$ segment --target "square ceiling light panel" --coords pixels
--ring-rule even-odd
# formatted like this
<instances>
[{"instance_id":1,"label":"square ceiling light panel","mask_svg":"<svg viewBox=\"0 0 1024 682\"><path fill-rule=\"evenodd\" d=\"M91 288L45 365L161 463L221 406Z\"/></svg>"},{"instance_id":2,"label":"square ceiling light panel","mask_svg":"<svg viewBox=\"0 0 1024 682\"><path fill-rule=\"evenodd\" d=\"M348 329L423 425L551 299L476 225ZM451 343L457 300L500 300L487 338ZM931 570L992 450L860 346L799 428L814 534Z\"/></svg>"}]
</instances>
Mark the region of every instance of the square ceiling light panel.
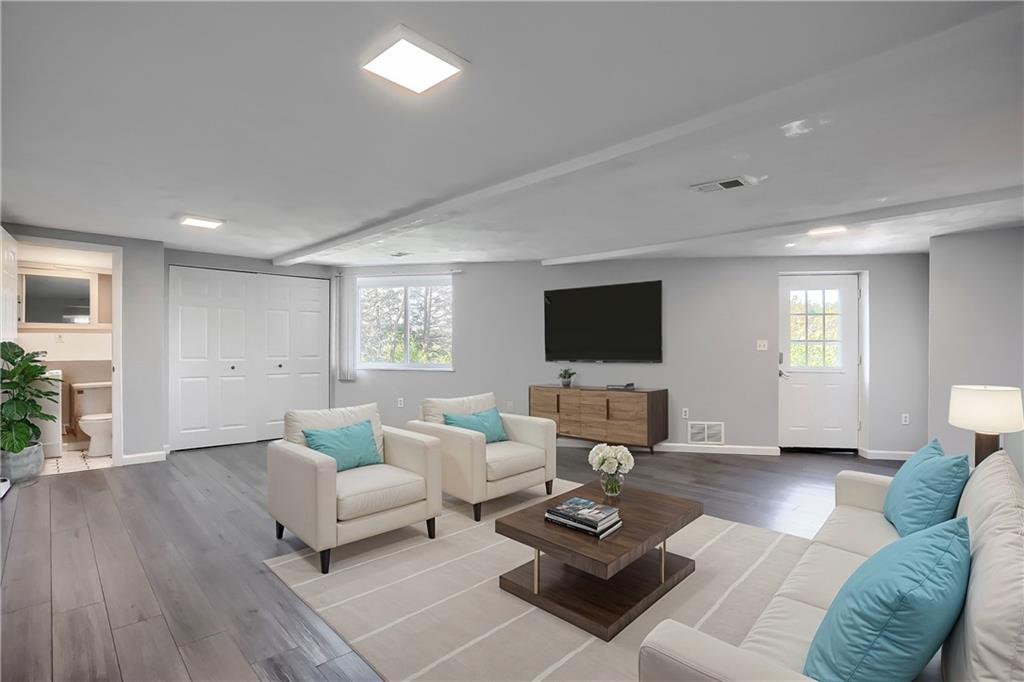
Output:
<instances>
[{"instance_id":1,"label":"square ceiling light panel","mask_svg":"<svg viewBox=\"0 0 1024 682\"><path fill-rule=\"evenodd\" d=\"M362 67L364 69L419 94L462 71L466 62L447 50L427 40L402 25L391 32L384 43L388 46Z\"/></svg>"}]
</instances>

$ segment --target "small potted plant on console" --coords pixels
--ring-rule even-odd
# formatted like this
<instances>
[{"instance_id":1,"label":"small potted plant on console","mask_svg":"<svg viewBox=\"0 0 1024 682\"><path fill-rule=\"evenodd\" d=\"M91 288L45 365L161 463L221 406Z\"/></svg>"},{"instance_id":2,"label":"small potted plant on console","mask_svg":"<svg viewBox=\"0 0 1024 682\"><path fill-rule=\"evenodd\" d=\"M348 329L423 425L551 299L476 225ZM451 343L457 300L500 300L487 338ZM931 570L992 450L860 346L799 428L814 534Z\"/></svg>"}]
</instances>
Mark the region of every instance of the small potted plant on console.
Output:
<instances>
[{"instance_id":1,"label":"small potted plant on console","mask_svg":"<svg viewBox=\"0 0 1024 682\"><path fill-rule=\"evenodd\" d=\"M561 386L567 388L571 386L573 377L577 374L575 371L569 368L564 368L559 373L559 377L561 381Z\"/></svg>"}]
</instances>

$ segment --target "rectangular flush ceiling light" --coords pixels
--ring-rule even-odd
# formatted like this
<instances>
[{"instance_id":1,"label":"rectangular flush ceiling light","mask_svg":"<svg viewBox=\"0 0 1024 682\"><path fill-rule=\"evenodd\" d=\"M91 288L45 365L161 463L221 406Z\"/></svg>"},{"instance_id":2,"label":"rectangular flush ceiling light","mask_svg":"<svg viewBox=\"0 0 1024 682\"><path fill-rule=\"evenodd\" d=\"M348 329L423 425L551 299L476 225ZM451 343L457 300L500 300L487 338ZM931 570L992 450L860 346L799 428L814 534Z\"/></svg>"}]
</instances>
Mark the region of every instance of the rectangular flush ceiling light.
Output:
<instances>
[{"instance_id":1,"label":"rectangular flush ceiling light","mask_svg":"<svg viewBox=\"0 0 1024 682\"><path fill-rule=\"evenodd\" d=\"M460 72L464 64L464 60L419 36L406 27L400 26L389 34L388 47L374 58L363 66L364 69L419 94Z\"/></svg>"},{"instance_id":2,"label":"rectangular flush ceiling light","mask_svg":"<svg viewBox=\"0 0 1024 682\"><path fill-rule=\"evenodd\" d=\"M809 229L806 234L810 236L821 236L841 233L847 231L847 227L843 225L836 225Z\"/></svg>"},{"instance_id":3,"label":"rectangular flush ceiling light","mask_svg":"<svg viewBox=\"0 0 1024 682\"><path fill-rule=\"evenodd\" d=\"M208 229L215 229L224 224L223 220L187 215L180 220L181 225L185 226L198 227Z\"/></svg>"}]
</instances>

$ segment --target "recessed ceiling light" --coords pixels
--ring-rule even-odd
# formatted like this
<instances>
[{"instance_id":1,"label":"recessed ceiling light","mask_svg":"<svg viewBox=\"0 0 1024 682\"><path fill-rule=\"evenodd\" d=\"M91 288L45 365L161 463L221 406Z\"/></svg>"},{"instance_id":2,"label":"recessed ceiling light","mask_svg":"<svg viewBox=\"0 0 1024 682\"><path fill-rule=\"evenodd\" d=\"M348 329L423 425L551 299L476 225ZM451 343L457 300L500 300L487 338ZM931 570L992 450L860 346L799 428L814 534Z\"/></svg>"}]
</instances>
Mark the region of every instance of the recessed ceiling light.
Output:
<instances>
[{"instance_id":1,"label":"recessed ceiling light","mask_svg":"<svg viewBox=\"0 0 1024 682\"><path fill-rule=\"evenodd\" d=\"M786 248L791 248L795 246L796 244L793 242L789 242L791 243L787 243L783 246Z\"/></svg>"},{"instance_id":2,"label":"recessed ceiling light","mask_svg":"<svg viewBox=\"0 0 1024 682\"><path fill-rule=\"evenodd\" d=\"M389 37L389 47L363 66L364 69L419 94L458 73L463 69L464 61L445 49L416 34L406 27L398 26Z\"/></svg>"},{"instance_id":3,"label":"recessed ceiling light","mask_svg":"<svg viewBox=\"0 0 1024 682\"><path fill-rule=\"evenodd\" d=\"M808 230L806 234L810 236L821 236L840 233L847 231L847 227L843 225L833 225L835 226L830 226L815 228Z\"/></svg>"},{"instance_id":4,"label":"recessed ceiling light","mask_svg":"<svg viewBox=\"0 0 1024 682\"><path fill-rule=\"evenodd\" d=\"M181 218L180 224L184 226L197 227L208 229L215 229L223 225L226 221L218 219L190 215L186 215Z\"/></svg>"}]
</instances>

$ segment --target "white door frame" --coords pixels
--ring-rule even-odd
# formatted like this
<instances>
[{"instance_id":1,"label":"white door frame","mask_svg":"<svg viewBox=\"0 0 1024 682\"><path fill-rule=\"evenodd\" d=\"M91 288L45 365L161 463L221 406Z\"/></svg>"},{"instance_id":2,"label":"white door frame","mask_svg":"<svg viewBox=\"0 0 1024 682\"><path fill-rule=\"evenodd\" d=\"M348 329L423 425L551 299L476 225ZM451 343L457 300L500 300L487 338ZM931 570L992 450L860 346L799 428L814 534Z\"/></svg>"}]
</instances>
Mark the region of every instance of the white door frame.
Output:
<instances>
[{"instance_id":1,"label":"white door frame","mask_svg":"<svg viewBox=\"0 0 1024 682\"><path fill-rule=\"evenodd\" d=\"M112 466L121 466L124 462L124 436L122 364L122 310L123 248L119 246L69 240L19 235L11 235L20 244L29 244L84 251L111 253L112 259L112 281L111 292L112 302L111 315L112 374L111 378L112 426Z\"/></svg>"},{"instance_id":2,"label":"white door frame","mask_svg":"<svg viewBox=\"0 0 1024 682\"><path fill-rule=\"evenodd\" d=\"M784 276L849 275L856 275L858 279L858 341L859 361L858 384L858 419L860 427L858 431L858 449L862 455L868 448L869 419L870 357L869 296L869 270L809 270L807 271L781 271L777 273L777 281ZM780 421L781 405L777 403L776 423ZM776 318L781 326L780 310L776 309ZM782 333L781 328L777 330L776 339L781 339Z\"/></svg>"}]
</instances>

